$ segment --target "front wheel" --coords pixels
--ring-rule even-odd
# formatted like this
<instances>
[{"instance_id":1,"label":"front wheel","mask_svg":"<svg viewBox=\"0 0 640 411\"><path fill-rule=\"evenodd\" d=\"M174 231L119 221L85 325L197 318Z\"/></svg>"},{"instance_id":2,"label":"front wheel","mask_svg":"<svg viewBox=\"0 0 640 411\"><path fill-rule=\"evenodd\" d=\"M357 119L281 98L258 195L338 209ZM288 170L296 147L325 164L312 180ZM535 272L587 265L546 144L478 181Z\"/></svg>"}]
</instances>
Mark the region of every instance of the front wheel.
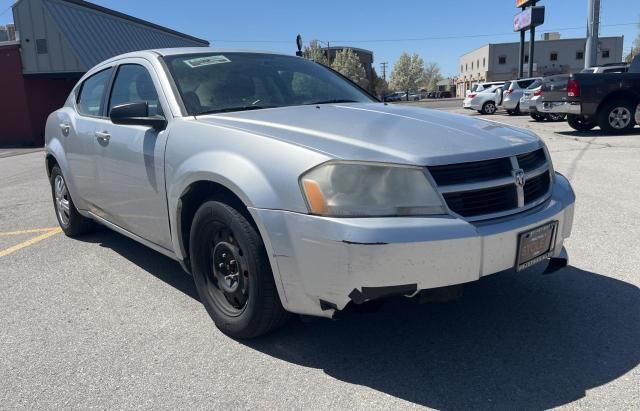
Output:
<instances>
[{"instance_id":1,"label":"front wheel","mask_svg":"<svg viewBox=\"0 0 640 411\"><path fill-rule=\"evenodd\" d=\"M58 165L56 165L51 169L50 180L53 200L56 217L61 228L65 234L70 237L75 237L93 231L95 226L92 220L82 216L77 210L74 204L68 189L67 183Z\"/></svg>"},{"instance_id":2,"label":"front wheel","mask_svg":"<svg viewBox=\"0 0 640 411\"><path fill-rule=\"evenodd\" d=\"M634 113L636 109L636 105L626 100L619 100L606 103L600 110L598 117L598 124L603 131L607 134L622 134L630 131L635 127Z\"/></svg>"},{"instance_id":3,"label":"front wheel","mask_svg":"<svg viewBox=\"0 0 640 411\"><path fill-rule=\"evenodd\" d=\"M577 115L568 115L567 120L570 127L577 131L581 131L583 132L591 130L597 125L595 122L591 122L586 120L582 117Z\"/></svg>"},{"instance_id":4,"label":"front wheel","mask_svg":"<svg viewBox=\"0 0 640 411\"><path fill-rule=\"evenodd\" d=\"M266 251L257 230L242 213L227 204L217 201L207 201L199 208L194 217L190 234L190 256L195 284L201 301L216 325L222 332L234 338L247 339L266 334L284 323L288 316L280 301Z\"/></svg>"},{"instance_id":5,"label":"front wheel","mask_svg":"<svg viewBox=\"0 0 640 411\"><path fill-rule=\"evenodd\" d=\"M490 101L485 103L484 103L481 110L481 113L486 115L490 115L494 114L497 110L497 108L494 102Z\"/></svg>"}]
</instances>

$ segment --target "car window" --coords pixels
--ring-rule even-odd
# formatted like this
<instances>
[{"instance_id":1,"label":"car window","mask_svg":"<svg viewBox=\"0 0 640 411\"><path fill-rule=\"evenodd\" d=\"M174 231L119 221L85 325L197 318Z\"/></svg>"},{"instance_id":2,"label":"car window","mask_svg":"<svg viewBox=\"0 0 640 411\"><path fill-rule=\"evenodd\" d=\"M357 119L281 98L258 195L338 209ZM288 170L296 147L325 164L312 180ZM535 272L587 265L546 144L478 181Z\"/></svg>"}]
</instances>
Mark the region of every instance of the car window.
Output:
<instances>
[{"instance_id":1,"label":"car window","mask_svg":"<svg viewBox=\"0 0 640 411\"><path fill-rule=\"evenodd\" d=\"M504 89L507 90L511 87L512 82L510 81L508 81L504 83Z\"/></svg>"},{"instance_id":2,"label":"car window","mask_svg":"<svg viewBox=\"0 0 640 411\"><path fill-rule=\"evenodd\" d=\"M92 116L101 116L106 88L112 72L112 68L107 69L95 74L84 81L81 87L76 101L77 109L80 114Z\"/></svg>"},{"instance_id":3,"label":"car window","mask_svg":"<svg viewBox=\"0 0 640 411\"><path fill-rule=\"evenodd\" d=\"M594 73L596 70L596 68L586 68L582 70L581 73Z\"/></svg>"},{"instance_id":4,"label":"car window","mask_svg":"<svg viewBox=\"0 0 640 411\"><path fill-rule=\"evenodd\" d=\"M542 84L542 80L538 79L536 79L526 88L529 89L535 89L541 86Z\"/></svg>"},{"instance_id":5,"label":"car window","mask_svg":"<svg viewBox=\"0 0 640 411\"><path fill-rule=\"evenodd\" d=\"M290 56L256 53L230 53L185 54L164 57L187 110L192 115L299 105L338 102L371 102L376 101L354 84L321 65L308 60Z\"/></svg>"},{"instance_id":6,"label":"car window","mask_svg":"<svg viewBox=\"0 0 640 411\"><path fill-rule=\"evenodd\" d=\"M159 101L158 95L150 75L146 68L140 65L134 64L124 64L119 67L115 79L111 93L108 112L114 107L119 105L128 103L147 102L149 116L153 116L158 114L162 115L162 110Z\"/></svg>"},{"instance_id":7,"label":"car window","mask_svg":"<svg viewBox=\"0 0 640 411\"><path fill-rule=\"evenodd\" d=\"M530 86L534 81L535 80L522 80L517 82L519 87L523 89L524 89Z\"/></svg>"}]
</instances>

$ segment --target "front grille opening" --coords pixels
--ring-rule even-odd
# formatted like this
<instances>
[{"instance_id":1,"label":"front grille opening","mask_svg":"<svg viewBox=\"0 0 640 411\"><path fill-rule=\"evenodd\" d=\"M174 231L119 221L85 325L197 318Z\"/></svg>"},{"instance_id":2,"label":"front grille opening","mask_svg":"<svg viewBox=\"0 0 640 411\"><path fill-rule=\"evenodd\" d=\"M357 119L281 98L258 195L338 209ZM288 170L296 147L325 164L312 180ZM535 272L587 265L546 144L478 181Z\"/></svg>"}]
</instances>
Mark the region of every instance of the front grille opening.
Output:
<instances>
[{"instance_id":1,"label":"front grille opening","mask_svg":"<svg viewBox=\"0 0 640 411\"><path fill-rule=\"evenodd\" d=\"M443 195L450 209L455 212L464 217L471 217L502 212L517 208L517 194L515 185L511 184L502 186L488 188L484 189L460 192L446 193Z\"/></svg>"},{"instance_id":2,"label":"front grille opening","mask_svg":"<svg viewBox=\"0 0 640 411\"><path fill-rule=\"evenodd\" d=\"M546 172L542 174L527 180L523 188L524 190L525 205L529 204L539 199L545 195L549 191L551 178L550 177L550 173Z\"/></svg>"},{"instance_id":3,"label":"front grille opening","mask_svg":"<svg viewBox=\"0 0 640 411\"><path fill-rule=\"evenodd\" d=\"M437 184L441 186L467 183L471 183L506 177L511 175L512 166L509 157L489 160L428 167L428 169Z\"/></svg>"},{"instance_id":4,"label":"front grille opening","mask_svg":"<svg viewBox=\"0 0 640 411\"><path fill-rule=\"evenodd\" d=\"M523 154L516 156L520 168L526 172L537 169L542 166L546 163L546 156L543 149L539 149L529 153Z\"/></svg>"}]
</instances>

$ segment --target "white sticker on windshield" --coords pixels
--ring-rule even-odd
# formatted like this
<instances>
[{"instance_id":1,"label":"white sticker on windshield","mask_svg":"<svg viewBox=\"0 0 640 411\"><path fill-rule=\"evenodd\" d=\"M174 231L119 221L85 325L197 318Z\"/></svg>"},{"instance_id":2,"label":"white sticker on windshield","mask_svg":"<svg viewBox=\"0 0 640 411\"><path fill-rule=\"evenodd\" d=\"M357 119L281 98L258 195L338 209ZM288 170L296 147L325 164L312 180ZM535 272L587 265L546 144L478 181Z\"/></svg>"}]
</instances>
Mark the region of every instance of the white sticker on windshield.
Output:
<instances>
[{"instance_id":1,"label":"white sticker on windshield","mask_svg":"<svg viewBox=\"0 0 640 411\"><path fill-rule=\"evenodd\" d=\"M216 56L211 56L195 58L183 61L190 67L193 68L209 65L227 63L232 62L228 58L222 55L214 55Z\"/></svg>"}]
</instances>

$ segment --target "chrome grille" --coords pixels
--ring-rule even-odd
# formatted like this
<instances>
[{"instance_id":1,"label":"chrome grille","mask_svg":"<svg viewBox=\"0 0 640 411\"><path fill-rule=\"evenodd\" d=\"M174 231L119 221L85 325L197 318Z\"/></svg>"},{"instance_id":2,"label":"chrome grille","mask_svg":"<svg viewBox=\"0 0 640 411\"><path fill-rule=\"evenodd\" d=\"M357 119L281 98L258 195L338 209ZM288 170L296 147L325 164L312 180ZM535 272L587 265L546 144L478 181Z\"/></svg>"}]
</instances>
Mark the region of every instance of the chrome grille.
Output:
<instances>
[{"instance_id":1,"label":"chrome grille","mask_svg":"<svg viewBox=\"0 0 640 411\"><path fill-rule=\"evenodd\" d=\"M494 218L523 211L541 203L549 197L552 179L550 164L543 149L508 157L480 161L428 167L429 172L433 178L449 209L455 213L470 220L476 220Z\"/></svg>"}]
</instances>

